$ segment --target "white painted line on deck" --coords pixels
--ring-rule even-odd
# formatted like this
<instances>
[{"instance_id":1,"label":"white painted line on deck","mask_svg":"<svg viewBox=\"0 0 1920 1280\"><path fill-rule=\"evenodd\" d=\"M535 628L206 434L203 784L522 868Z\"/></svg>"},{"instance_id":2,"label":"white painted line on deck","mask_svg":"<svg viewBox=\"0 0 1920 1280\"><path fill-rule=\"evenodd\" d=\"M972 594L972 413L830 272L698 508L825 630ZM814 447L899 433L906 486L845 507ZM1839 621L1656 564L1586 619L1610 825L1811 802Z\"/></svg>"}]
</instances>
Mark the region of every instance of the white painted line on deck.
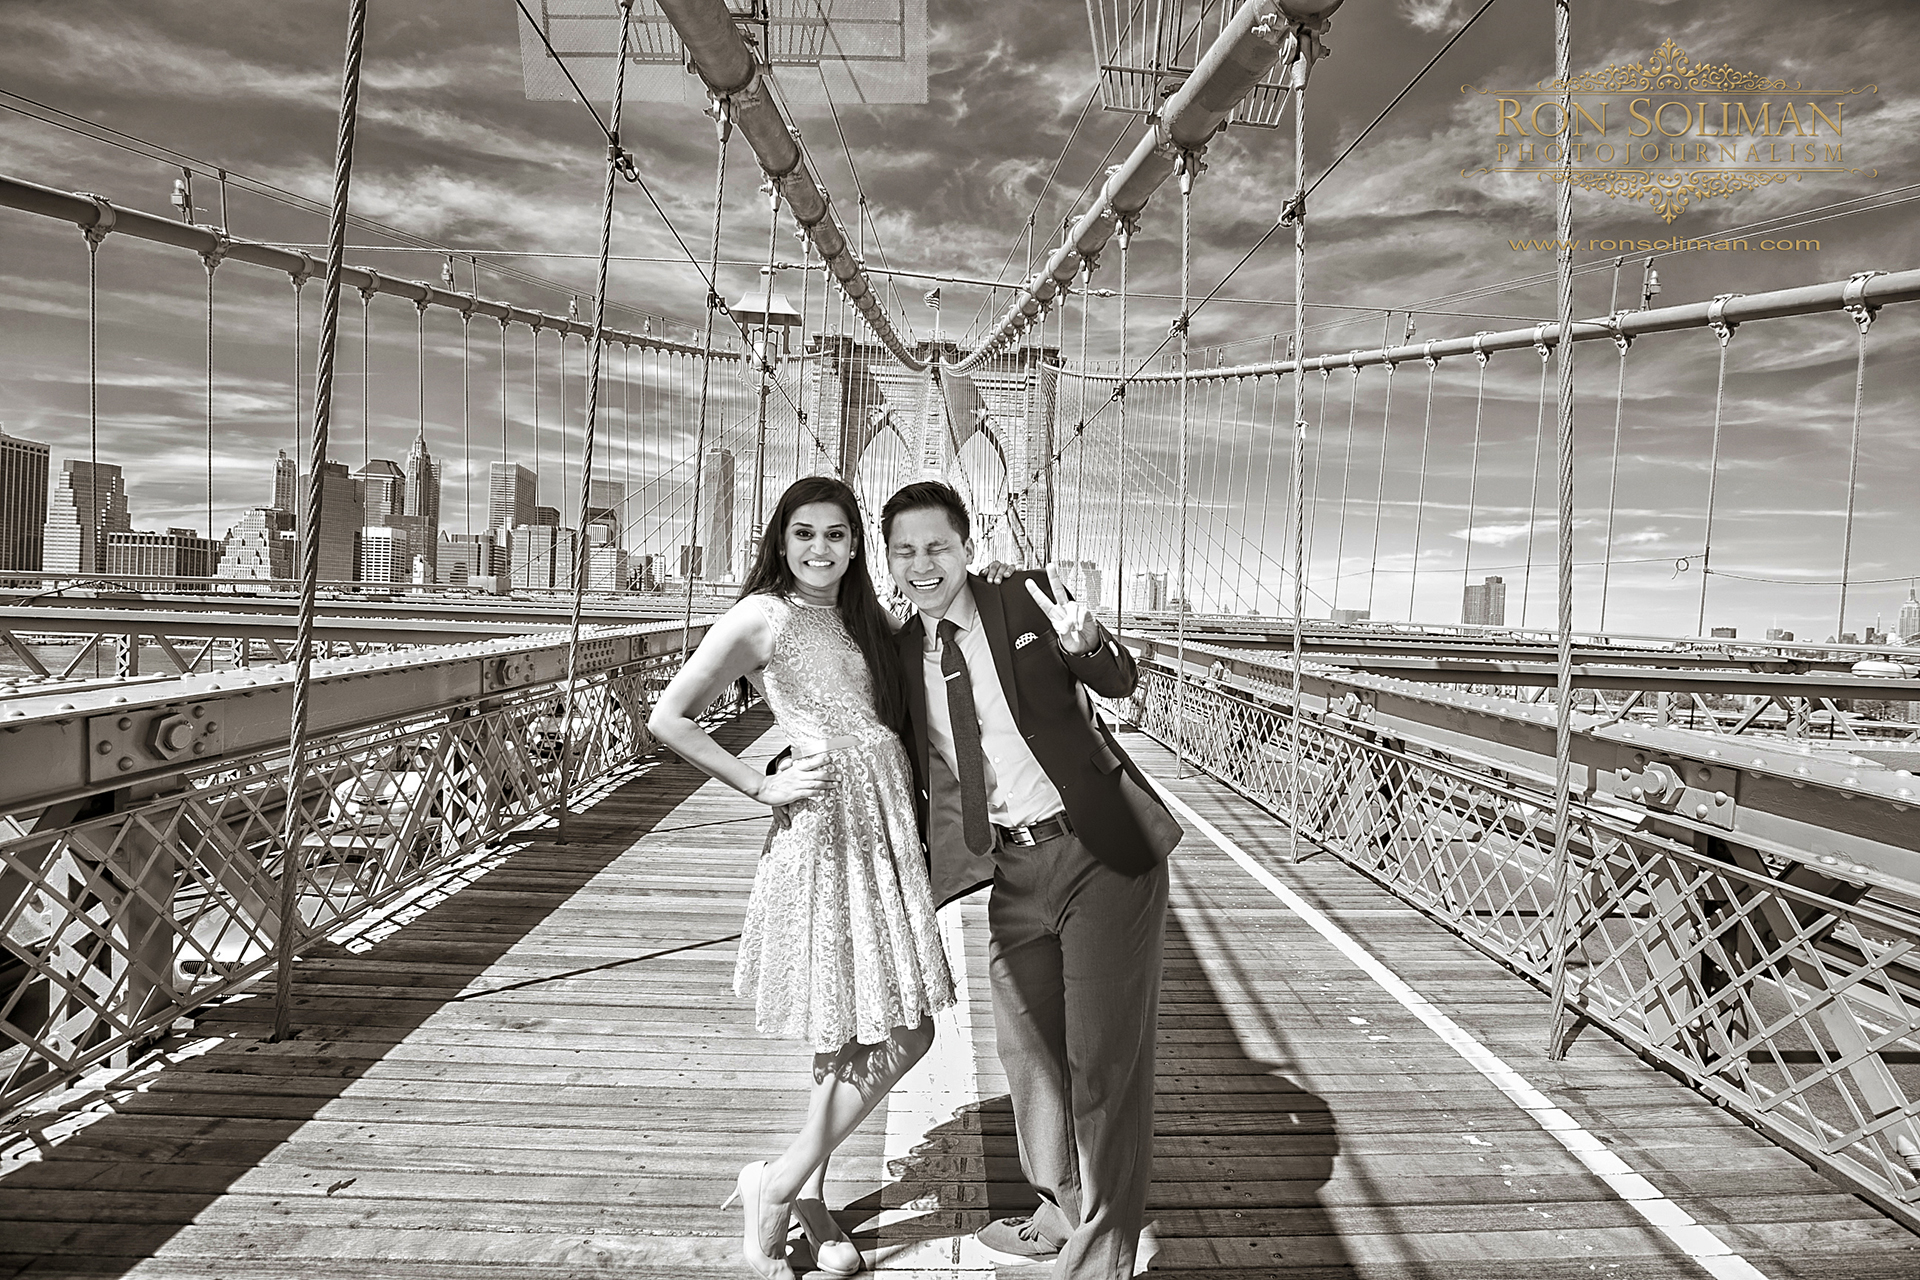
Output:
<instances>
[{"instance_id":1,"label":"white painted line on deck","mask_svg":"<svg viewBox=\"0 0 1920 1280\"><path fill-rule=\"evenodd\" d=\"M1717 1280L1766 1280L1765 1275L1660 1191L1479 1041L1431 1003L1315 907L1266 869L1156 779L1150 779L1161 796L1183 817L1451 1047L1665 1237Z\"/></svg>"},{"instance_id":2,"label":"white painted line on deck","mask_svg":"<svg viewBox=\"0 0 1920 1280\"><path fill-rule=\"evenodd\" d=\"M961 901L940 908L938 915L944 947L955 984L955 1004L935 1015L936 1035L934 1047L896 1086L885 1101L884 1176L890 1179L895 1161L906 1161L929 1132L951 1121L962 1108L979 1101L963 912L969 908ZM868 1256L874 1270L892 1273L907 1271L943 1276L992 1273L992 1259L980 1254L970 1233L883 1246ZM904 1205L884 1210L876 1217L884 1241L890 1233L885 1228L914 1220L941 1207L938 1187Z\"/></svg>"}]
</instances>

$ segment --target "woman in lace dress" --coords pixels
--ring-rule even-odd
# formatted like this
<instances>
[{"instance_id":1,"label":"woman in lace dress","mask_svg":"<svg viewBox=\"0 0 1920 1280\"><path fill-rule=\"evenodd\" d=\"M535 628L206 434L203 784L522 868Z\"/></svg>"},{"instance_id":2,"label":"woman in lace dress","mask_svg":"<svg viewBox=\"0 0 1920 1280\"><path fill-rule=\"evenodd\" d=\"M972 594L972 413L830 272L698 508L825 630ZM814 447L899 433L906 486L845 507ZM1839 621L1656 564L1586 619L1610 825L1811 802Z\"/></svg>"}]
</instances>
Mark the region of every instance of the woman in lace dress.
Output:
<instances>
[{"instance_id":1,"label":"woman in lace dress","mask_svg":"<svg viewBox=\"0 0 1920 1280\"><path fill-rule=\"evenodd\" d=\"M761 1033L806 1041L812 1050L815 1087L806 1121L781 1156L745 1166L736 1186L746 1213L742 1255L757 1275L787 1278L786 1236L796 1216L828 1275L852 1275L863 1261L823 1206L826 1165L832 1153L932 1043L932 1014L955 1000L916 827L908 759L893 726L901 721L902 688L888 619L874 595L854 493L838 479L808 476L789 487L772 513L741 599L718 621L660 698L648 724L658 739L711 776L776 809L778 821L758 866L740 942L734 989L754 1004ZM717 745L694 718L742 676L757 684L794 747L794 767L765 775Z\"/></svg>"}]
</instances>

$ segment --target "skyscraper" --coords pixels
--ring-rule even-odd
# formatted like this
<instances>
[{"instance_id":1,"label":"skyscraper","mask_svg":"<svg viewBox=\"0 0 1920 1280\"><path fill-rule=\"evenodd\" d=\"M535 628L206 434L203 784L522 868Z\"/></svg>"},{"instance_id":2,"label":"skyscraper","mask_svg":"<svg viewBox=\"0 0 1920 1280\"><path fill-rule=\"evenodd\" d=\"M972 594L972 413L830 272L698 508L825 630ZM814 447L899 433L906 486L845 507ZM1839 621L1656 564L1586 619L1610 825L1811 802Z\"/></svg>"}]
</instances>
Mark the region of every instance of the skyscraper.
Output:
<instances>
[{"instance_id":1,"label":"skyscraper","mask_svg":"<svg viewBox=\"0 0 1920 1280\"><path fill-rule=\"evenodd\" d=\"M360 531L358 564L360 580L364 582L412 582L412 570L415 551L410 529L385 525L368 525Z\"/></svg>"},{"instance_id":2,"label":"skyscraper","mask_svg":"<svg viewBox=\"0 0 1920 1280\"><path fill-rule=\"evenodd\" d=\"M246 512L239 525L229 531L215 571L217 577L249 580L290 579L298 576L298 542L295 532L295 517L291 511L272 507L255 507Z\"/></svg>"},{"instance_id":3,"label":"skyscraper","mask_svg":"<svg viewBox=\"0 0 1920 1280\"><path fill-rule=\"evenodd\" d=\"M595 544L623 546L622 527L627 517L625 509L625 488L621 482L609 480L593 480L592 485L592 496L587 513L583 521L583 531L590 532L595 525L603 526L610 535Z\"/></svg>"},{"instance_id":4,"label":"skyscraper","mask_svg":"<svg viewBox=\"0 0 1920 1280\"><path fill-rule=\"evenodd\" d=\"M494 463L490 465L488 528L506 530L535 523L535 474L527 467L509 463Z\"/></svg>"},{"instance_id":5,"label":"skyscraper","mask_svg":"<svg viewBox=\"0 0 1920 1280\"><path fill-rule=\"evenodd\" d=\"M695 575L717 581L732 581L734 558L734 531L735 457L731 451L717 446L709 449L705 460L700 497L704 519L701 565Z\"/></svg>"},{"instance_id":6,"label":"skyscraper","mask_svg":"<svg viewBox=\"0 0 1920 1280\"><path fill-rule=\"evenodd\" d=\"M297 476L296 463L281 450L276 458L271 509L292 513L295 509L297 489Z\"/></svg>"},{"instance_id":7,"label":"skyscraper","mask_svg":"<svg viewBox=\"0 0 1920 1280\"><path fill-rule=\"evenodd\" d=\"M1463 625L1504 626L1506 588L1502 576L1489 576L1482 584L1466 586L1463 603Z\"/></svg>"},{"instance_id":8,"label":"skyscraper","mask_svg":"<svg viewBox=\"0 0 1920 1280\"><path fill-rule=\"evenodd\" d=\"M46 444L8 435L0 430L0 570L40 571L43 566L44 526L46 522L50 451Z\"/></svg>"},{"instance_id":9,"label":"skyscraper","mask_svg":"<svg viewBox=\"0 0 1920 1280\"><path fill-rule=\"evenodd\" d=\"M1900 609L1896 628L1898 637L1903 641L1910 642L1920 639L1920 597L1911 586L1909 596Z\"/></svg>"},{"instance_id":10,"label":"skyscraper","mask_svg":"<svg viewBox=\"0 0 1920 1280\"><path fill-rule=\"evenodd\" d=\"M1168 575L1163 572L1141 572L1134 575L1129 603L1129 608L1136 611L1160 611L1168 608Z\"/></svg>"},{"instance_id":11,"label":"skyscraper","mask_svg":"<svg viewBox=\"0 0 1920 1280\"><path fill-rule=\"evenodd\" d=\"M98 573L106 571L106 534L131 530L123 478L118 465L65 459L51 496L44 528L44 567L49 572Z\"/></svg>"},{"instance_id":12,"label":"skyscraper","mask_svg":"<svg viewBox=\"0 0 1920 1280\"><path fill-rule=\"evenodd\" d=\"M321 581L352 581L356 578L358 540L365 516L361 489L343 463L327 462L321 473L322 501L318 572Z\"/></svg>"},{"instance_id":13,"label":"skyscraper","mask_svg":"<svg viewBox=\"0 0 1920 1280\"><path fill-rule=\"evenodd\" d=\"M406 476L398 465L387 459L372 459L353 475L361 488L364 523L372 525L382 524L388 516L406 514Z\"/></svg>"},{"instance_id":14,"label":"skyscraper","mask_svg":"<svg viewBox=\"0 0 1920 1280\"><path fill-rule=\"evenodd\" d=\"M432 458L422 432L418 435L409 450L405 466L405 513L413 518L416 534L414 542L415 553L426 556L430 582L439 539L440 519L440 471L438 463Z\"/></svg>"},{"instance_id":15,"label":"skyscraper","mask_svg":"<svg viewBox=\"0 0 1920 1280\"><path fill-rule=\"evenodd\" d=\"M212 577L221 551L221 543L211 538L202 538L195 529L175 527L163 532L111 531L105 535L106 571L112 574L166 579L175 576L185 579L201 579ZM196 584L176 580L142 584L143 589L164 590L188 587Z\"/></svg>"}]
</instances>

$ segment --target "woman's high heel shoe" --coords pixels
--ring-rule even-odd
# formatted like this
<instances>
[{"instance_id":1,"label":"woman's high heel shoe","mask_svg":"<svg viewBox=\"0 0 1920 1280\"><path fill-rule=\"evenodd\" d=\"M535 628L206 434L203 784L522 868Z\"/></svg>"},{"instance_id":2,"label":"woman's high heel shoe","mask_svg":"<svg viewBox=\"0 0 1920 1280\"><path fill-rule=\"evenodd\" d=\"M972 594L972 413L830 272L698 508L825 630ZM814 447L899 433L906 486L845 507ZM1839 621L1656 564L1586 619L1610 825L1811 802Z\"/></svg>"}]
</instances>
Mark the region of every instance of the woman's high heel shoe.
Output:
<instances>
[{"instance_id":1,"label":"woman's high heel shoe","mask_svg":"<svg viewBox=\"0 0 1920 1280\"><path fill-rule=\"evenodd\" d=\"M857 1247L846 1237L821 1200L802 1198L794 1200L793 1212L812 1248L817 1269L829 1277L852 1277L864 1268L864 1259Z\"/></svg>"},{"instance_id":2,"label":"woman's high heel shoe","mask_svg":"<svg viewBox=\"0 0 1920 1280\"><path fill-rule=\"evenodd\" d=\"M786 1235L792 1209L783 1217L773 1250L769 1251L762 1236L762 1211L767 1161L757 1161L744 1166L739 1173L734 1191L721 1206L723 1210L731 1206L737 1198L742 1202L744 1211L744 1228L742 1240L742 1258L753 1272L765 1280L794 1280L794 1273L786 1258Z\"/></svg>"}]
</instances>

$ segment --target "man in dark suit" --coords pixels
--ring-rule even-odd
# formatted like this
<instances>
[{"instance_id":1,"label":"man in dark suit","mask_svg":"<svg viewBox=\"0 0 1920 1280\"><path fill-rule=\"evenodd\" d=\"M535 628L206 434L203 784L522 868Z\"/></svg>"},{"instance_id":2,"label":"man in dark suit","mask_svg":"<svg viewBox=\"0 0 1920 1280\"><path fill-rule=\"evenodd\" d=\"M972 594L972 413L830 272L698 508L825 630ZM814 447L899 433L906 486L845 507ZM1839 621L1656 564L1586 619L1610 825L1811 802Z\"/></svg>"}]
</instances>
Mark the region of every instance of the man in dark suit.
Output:
<instances>
[{"instance_id":1,"label":"man in dark suit","mask_svg":"<svg viewBox=\"0 0 1920 1280\"><path fill-rule=\"evenodd\" d=\"M1155 1034L1168 882L1165 860L1182 831L1093 712L1087 689L1110 698L1129 695L1138 679L1133 659L1053 577L1021 572L996 585L965 571L973 553L968 510L951 487L921 481L899 490L883 509L882 528L892 576L917 611L898 636L907 688L918 805L936 899L942 903L991 882L989 958L999 1053L1010 1084L1023 1171L1042 1199L1033 1216L996 1221L978 1233L982 1245L999 1256L1032 1261L1056 1257L1055 1280L1126 1280L1132 1273L1151 1172Z\"/></svg>"}]
</instances>

